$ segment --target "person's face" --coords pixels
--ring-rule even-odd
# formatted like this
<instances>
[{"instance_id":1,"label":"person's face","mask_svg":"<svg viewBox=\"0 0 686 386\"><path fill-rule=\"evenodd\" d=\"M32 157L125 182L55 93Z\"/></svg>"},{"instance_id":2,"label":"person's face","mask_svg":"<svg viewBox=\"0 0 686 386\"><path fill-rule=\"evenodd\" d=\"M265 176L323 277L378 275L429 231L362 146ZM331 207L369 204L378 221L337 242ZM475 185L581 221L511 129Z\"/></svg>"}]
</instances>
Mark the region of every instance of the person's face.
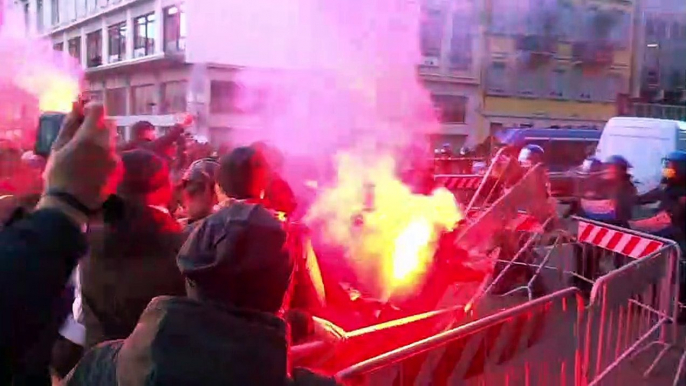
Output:
<instances>
[{"instance_id":1,"label":"person's face","mask_svg":"<svg viewBox=\"0 0 686 386\"><path fill-rule=\"evenodd\" d=\"M672 179L676 178L677 174L676 167L673 162L665 162L663 168L662 172L663 176L667 179Z\"/></svg>"},{"instance_id":2,"label":"person's face","mask_svg":"<svg viewBox=\"0 0 686 386\"><path fill-rule=\"evenodd\" d=\"M192 219L198 219L203 218L211 214L213 208L217 201L213 189L206 189L202 191L193 193L189 192L186 188L183 191L183 201L186 208L188 217Z\"/></svg>"},{"instance_id":3,"label":"person's face","mask_svg":"<svg viewBox=\"0 0 686 386\"><path fill-rule=\"evenodd\" d=\"M141 140L152 141L156 139L155 130L153 129L145 129L147 130L143 130L140 134L140 138Z\"/></svg>"}]
</instances>

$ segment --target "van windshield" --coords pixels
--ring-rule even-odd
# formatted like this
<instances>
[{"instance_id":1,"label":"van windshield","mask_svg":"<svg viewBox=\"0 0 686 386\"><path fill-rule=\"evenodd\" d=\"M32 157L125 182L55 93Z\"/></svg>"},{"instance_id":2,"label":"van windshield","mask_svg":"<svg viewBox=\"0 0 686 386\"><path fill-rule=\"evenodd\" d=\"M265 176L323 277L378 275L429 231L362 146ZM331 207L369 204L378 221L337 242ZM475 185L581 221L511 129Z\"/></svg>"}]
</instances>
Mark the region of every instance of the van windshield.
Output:
<instances>
[{"instance_id":1,"label":"van windshield","mask_svg":"<svg viewBox=\"0 0 686 386\"><path fill-rule=\"evenodd\" d=\"M560 140L556 141L533 141L529 143L541 146L545 152L545 163L550 171L564 171L577 166L581 165L587 156L594 153L597 143L592 141L580 141Z\"/></svg>"}]
</instances>

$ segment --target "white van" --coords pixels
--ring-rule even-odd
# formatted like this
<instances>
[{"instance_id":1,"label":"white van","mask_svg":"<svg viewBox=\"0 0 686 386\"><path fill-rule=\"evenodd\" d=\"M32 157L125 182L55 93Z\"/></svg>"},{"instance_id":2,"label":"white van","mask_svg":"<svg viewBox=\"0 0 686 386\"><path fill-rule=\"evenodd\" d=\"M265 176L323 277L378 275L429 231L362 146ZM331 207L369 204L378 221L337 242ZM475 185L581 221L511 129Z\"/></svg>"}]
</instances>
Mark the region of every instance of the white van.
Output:
<instances>
[{"instance_id":1,"label":"white van","mask_svg":"<svg viewBox=\"0 0 686 386\"><path fill-rule=\"evenodd\" d=\"M634 177L634 181L640 195L657 187L661 179L662 159L671 152L677 150L686 150L686 122L649 118L627 117L616 117L609 120L603 131L596 150L596 157L602 161L613 155L620 155L626 158L634 168L629 171Z\"/></svg>"}]
</instances>

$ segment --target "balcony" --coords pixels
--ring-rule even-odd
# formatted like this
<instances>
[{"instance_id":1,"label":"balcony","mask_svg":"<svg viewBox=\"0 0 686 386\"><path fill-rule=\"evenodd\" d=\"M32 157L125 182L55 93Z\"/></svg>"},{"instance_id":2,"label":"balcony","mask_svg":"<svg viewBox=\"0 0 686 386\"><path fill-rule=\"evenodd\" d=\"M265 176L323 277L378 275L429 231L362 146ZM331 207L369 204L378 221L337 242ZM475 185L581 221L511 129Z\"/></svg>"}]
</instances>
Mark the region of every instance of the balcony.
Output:
<instances>
[{"instance_id":1,"label":"balcony","mask_svg":"<svg viewBox=\"0 0 686 386\"><path fill-rule=\"evenodd\" d=\"M611 65L614 60L614 47L611 43L603 42L577 42L572 44L572 56L573 60L581 64L605 66Z\"/></svg>"}]
</instances>

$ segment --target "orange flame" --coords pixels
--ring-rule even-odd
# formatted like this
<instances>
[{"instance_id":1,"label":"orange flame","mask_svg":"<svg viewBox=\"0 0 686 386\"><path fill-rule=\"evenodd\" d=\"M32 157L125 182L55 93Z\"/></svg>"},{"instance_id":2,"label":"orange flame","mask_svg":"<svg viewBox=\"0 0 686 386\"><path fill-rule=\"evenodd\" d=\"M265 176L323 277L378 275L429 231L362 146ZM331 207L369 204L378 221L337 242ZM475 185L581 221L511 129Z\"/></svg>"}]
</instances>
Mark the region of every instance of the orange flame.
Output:
<instances>
[{"instance_id":1,"label":"orange flame","mask_svg":"<svg viewBox=\"0 0 686 386\"><path fill-rule=\"evenodd\" d=\"M319 222L326 241L345 248L361 281L370 282L382 292L378 296L385 299L393 294L411 292L419 284L434 254L439 235L444 230L450 230L463 216L452 194L446 189L438 189L430 196L416 195L395 176L395 163L392 157L384 156L369 160L351 153L345 153L338 158L338 178L335 186L322 189L306 220ZM370 188L373 198L371 207L369 202Z\"/></svg>"}]
</instances>

